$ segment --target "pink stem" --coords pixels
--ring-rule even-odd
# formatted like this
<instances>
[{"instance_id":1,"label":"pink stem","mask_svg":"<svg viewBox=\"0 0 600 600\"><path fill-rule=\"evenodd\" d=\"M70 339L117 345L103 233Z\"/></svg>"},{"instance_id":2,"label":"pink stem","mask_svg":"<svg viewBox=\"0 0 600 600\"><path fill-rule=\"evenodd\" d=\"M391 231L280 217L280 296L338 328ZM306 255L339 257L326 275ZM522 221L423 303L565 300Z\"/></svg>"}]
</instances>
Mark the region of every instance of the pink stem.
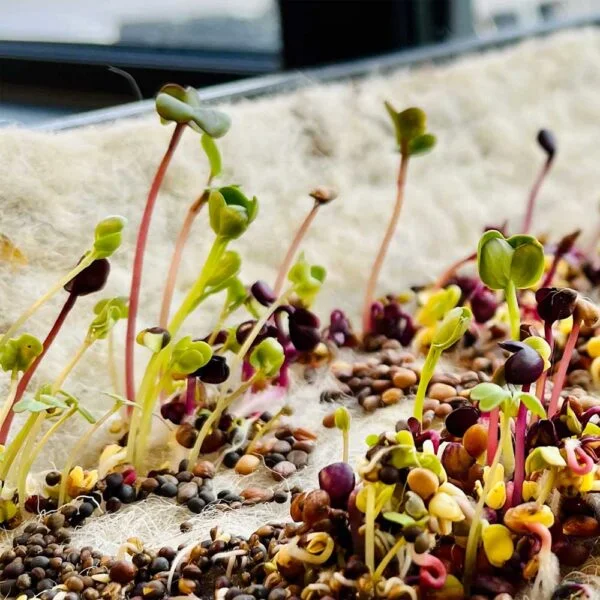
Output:
<instances>
[{"instance_id":1,"label":"pink stem","mask_svg":"<svg viewBox=\"0 0 600 600\"><path fill-rule=\"evenodd\" d=\"M189 237L193 222L208 198L206 191L190 206L178 235L171 260L164 290L159 320L159 326L166 329L168 324L169 314L176 281L182 259L183 251Z\"/></svg>"},{"instance_id":2,"label":"pink stem","mask_svg":"<svg viewBox=\"0 0 600 600\"><path fill-rule=\"evenodd\" d=\"M527 209L523 224L522 231L524 234L528 233L531 227L535 202L542 184L552 165L552 158L548 158L539 173L531 189L528 200Z\"/></svg>"},{"instance_id":3,"label":"pink stem","mask_svg":"<svg viewBox=\"0 0 600 600\"><path fill-rule=\"evenodd\" d=\"M439 589L443 587L446 581L447 575L446 569L442 561L433 555L428 553L418 553L413 550L412 555L413 562L420 567L419 576L420 584L426 588Z\"/></svg>"},{"instance_id":4,"label":"pink stem","mask_svg":"<svg viewBox=\"0 0 600 600\"><path fill-rule=\"evenodd\" d=\"M594 466L594 463L592 459L580 446L578 440L567 440L564 445L566 454L567 462L570 469L574 474L583 476L591 472Z\"/></svg>"},{"instance_id":5,"label":"pink stem","mask_svg":"<svg viewBox=\"0 0 600 600\"><path fill-rule=\"evenodd\" d=\"M533 523L527 523L526 527L530 532L538 536L540 540L541 544L539 554L547 554L551 553L552 539L551 533L547 527L540 523L531 522Z\"/></svg>"},{"instance_id":6,"label":"pink stem","mask_svg":"<svg viewBox=\"0 0 600 600\"><path fill-rule=\"evenodd\" d=\"M190 416L194 412L196 405L196 377L192 376L188 376L186 384L185 407L185 414Z\"/></svg>"},{"instance_id":7,"label":"pink stem","mask_svg":"<svg viewBox=\"0 0 600 600\"><path fill-rule=\"evenodd\" d=\"M487 461L488 465L491 465L497 450L498 442L499 407L497 407L489 413L488 443L487 450Z\"/></svg>"},{"instance_id":8,"label":"pink stem","mask_svg":"<svg viewBox=\"0 0 600 600\"><path fill-rule=\"evenodd\" d=\"M552 365L548 370L544 371L538 380L536 384L536 394L540 401L544 404L545 395L546 383L549 371L552 369ZM554 341L551 323L545 323L544 327L545 335L545 339L550 347L550 362L552 363L553 356L554 350Z\"/></svg>"},{"instance_id":9,"label":"pink stem","mask_svg":"<svg viewBox=\"0 0 600 600\"><path fill-rule=\"evenodd\" d=\"M407 177L407 170L409 161L407 148L402 148L400 165L397 180L397 190L395 206L385 234L374 263L371 272L366 288L362 314L362 318L363 336L369 332L371 320L371 308L375 295L376 288L380 272L392 238L395 232L403 203L405 186Z\"/></svg>"},{"instance_id":10,"label":"pink stem","mask_svg":"<svg viewBox=\"0 0 600 600\"><path fill-rule=\"evenodd\" d=\"M516 506L520 504L522 500L522 490L525 473L524 471L525 457L525 442L527 426L527 407L522 403L520 403L515 427L515 461L514 482L512 498L512 506ZM528 392L530 386L528 384L523 386L523 392Z\"/></svg>"},{"instance_id":11,"label":"pink stem","mask_svg":"<svg viewBox=\"0 0 600 600\"><path fill-rule=\"evenodd\" d=\"M444 287L447 283L455 274L461 267L476 259L478 254L475 252L466 257L462 258L451 265L443 272L433 285L434 289L438 289Z\"/></svg>"},{"instance_id":12,"label":"pink stem","mask_svg":"<svg viewBox=\"0 0 600 600\"><path fill-rule=\"evenodd\" d=\"M175 127L168 147L158 168L151 186L138 232L131 283L126 339L125 364L126 396L131 401L135 401L134 349L136 330L136 320L138 311L144 256L149 230L152 215L159 191L168 167L185 128L185 123L178 123Z\"/></svg>"},{"instance_id":13,"label":"pink stem","mask_svg":"<svg viewBox=\"0 0 600 600\"><path fill-rule=\"evenodd\" d=\"M281 293L285 279L301 242L311 225L317 213L320 206L320 202L315 202L312 208L305 218L297 232L279 268L274 288L274 295L278 297Z\"/></svg>"},{"instance_id":14,"label":"pink stem","mask_svg":"<svg viewBox=\"0 0 600 600\"><path fill-rule=\"evenodd\" d=\"M556 412L558 408L558 400L563 387L568 368L579 333L581 324L581 320L573 323L573 326L567 340L561 360L559 364L559 368L553 379L554 385L548 411L548 417L551 418Z\"/></svg>"},{"instance_id":15,"label":"pink stem","mask_svg":"<svg viewBox=\"0 0 600 600\"><path fill-rule=\"evenodd\" d=\"M15 396L12 403L10 411L0 429L0 444L6 444L14 415L12 408L22 397L30 381L37 369L43 358L52 344L65 321L67 316L75 304L77 295L70 293L67 299L43 343L43 350L29 367L22 377L18 384Z\"/></svg>"}]
</instances>

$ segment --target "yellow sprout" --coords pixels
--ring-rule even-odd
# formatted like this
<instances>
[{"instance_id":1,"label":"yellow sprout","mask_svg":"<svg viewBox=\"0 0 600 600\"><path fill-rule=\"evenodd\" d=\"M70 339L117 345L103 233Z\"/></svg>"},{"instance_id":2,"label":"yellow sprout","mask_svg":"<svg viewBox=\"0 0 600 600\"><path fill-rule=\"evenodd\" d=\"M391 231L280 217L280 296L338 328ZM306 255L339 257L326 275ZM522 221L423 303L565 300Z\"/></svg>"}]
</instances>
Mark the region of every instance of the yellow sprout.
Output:
<instances>
[{"instance_id":1,"label":"yellow sprout","mask_svg":"<svg viewBox=\"0 0 600 600\"><path fill-rule=\"evenodd\" d=\"M482 534L483 544L485 553L490 563L496 567L502 567L506 561L512 557L514 550L514 545L511 534L508 528L500 524L493 524L484 528Z\"/></svg>"},{"instance_id":2,"label":"yellow sprout","mask_svg":"<svg viewBox=\"0 0 600 600\"><path fill-rule=\"evenodd\" d=\"M600 357L600 336L594 336L588 340L586 347L587 352L591 358L595 358Z\"/></svg>"},{"instance_id":3,"label":"yellow sprout","mask_svg":"<svg viewBox=\"0 0 600 600\"><path fill-rule=\"evenodd\" d=\"M83 494L90 492L96 484L98 480L98 470L84 471L80 466L76 466L70 471L67 481L67 493L72 499Z\"/></svg>"}]
</instances>

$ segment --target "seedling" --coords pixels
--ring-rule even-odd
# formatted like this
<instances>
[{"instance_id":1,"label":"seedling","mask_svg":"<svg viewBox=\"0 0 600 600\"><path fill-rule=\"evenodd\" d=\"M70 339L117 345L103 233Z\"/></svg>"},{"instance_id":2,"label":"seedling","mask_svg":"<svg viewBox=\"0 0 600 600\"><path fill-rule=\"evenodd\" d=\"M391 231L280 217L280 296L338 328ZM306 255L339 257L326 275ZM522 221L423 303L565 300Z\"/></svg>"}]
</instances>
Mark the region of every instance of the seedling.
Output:
<instances>
[{"instance_id":1,"label":"seedling","mask_svg":"<svg viewBox=\"0 0 600 600\"><path fill-rule=\"evenodd\" d=\"M168 84L161 89L155 101L156 110L164 124L176 123L167 149L156 172L147 197L144 212L139 226L134 257L129 303L129 311L127 327L125 365L126 385L126 395L130 401L135 401L134 346L136 331L136 323L141 285L144 257L152 216L158 195L167 170L186 126L215 138L225 135L230 126L230 118L220 111L202 106L197 92L191 87L186 88L173 84Z\"/></svg>"},{"instance_id":2,"label":"seedling","mask_svg":"<svg viewBox=\"0 0 600 600\"><path fill-rule=\"evenodd\" d=\"M98 259L110 257L120 246L122 237L122 230L126 222L125 218L118 216L113 216L100 221L95 228L95 238L93 246L87 251L77 265L57 282L40 298L33 303L9 328L0 339L0 350L7 344L9 340L27 321L38 310L62 288L70 282L80 273Z\"/></svg>"},{"instance_id":3,"label":"seedling","mask_svg":"<svg viewBox=\"0 0 600 600\"><path fill-rule=\"evenodd\" d=\"M435 145L437 139L426 131L426 114L420 108L410 108L398 113L389 102L385 106L394 126L397 146L400 153L400 162L397 183L396 201L383 239L373 265L366 287L362 315L363 335L371 331L371 309L374 299L381 269L399 219L403 203L408 169L409 158L430 151Z\"/></svg>"},{"instance_id":4,"label":"seedling","mask_svg":"<svg viewBox=\"0 0 600 600\"><path fill-rule=\"evenodd\" d=\"M543 129L538 132L537 139L538 144L546 154L546 159L531 189L528 200L526 213L523 222L522 231L525 235L529 232L532 223L535 204L539 191L544 180L548 174L553 163L556 152L556 142L553 134L549 130Z\"/></svg>"},{"instance_id":5,"label":"seedling","mask_svg":"<svg viewBox=\"0 0 600 600\"><path fill-rule=\"evenodd\" d=\"M303 239L306 235L319 210L322 206L331 202L337 197L337 192L329 188L321 187L313 190L310 194L314 201L311 209L300 226L293 239L279 268L274 286L274 293L277 297L282 291L286 276L291 266Z\"/></svg>"},{"instance_id":6,"label":"seedling","mask_svg":"<svg viewBox=\"0 0 600 600\"><path fill-rule=\"evenodd\" d=\"M449 311L441 322L437 327L424 364L422 368L419 384L416 395L413 415L421 424L423 417L423 406L427 388L434 373L436 364L444 351L448 349L461 339L469 327L472 317L471 311L467 308L462 307L458 307Z\"/></svg>"},{"instance_id":7,"label":"seedling","mask_svg":"<svg viewBox=\"0 0 600 600\"><path fill-rule=\"evenodd\" d=\"M193 223L202 208L208 201L211 186L214 179L220 175L222 168L222 161L220 152L214 138L203 132L201 139L201 145L208 159L210 168L205 188L201 195L190 205L183 223L177 237L168 272L162 301L159 322L161 327L166 328L168 323L170 308L184 249L189 237Z\"/></svg>"}]
</instances>

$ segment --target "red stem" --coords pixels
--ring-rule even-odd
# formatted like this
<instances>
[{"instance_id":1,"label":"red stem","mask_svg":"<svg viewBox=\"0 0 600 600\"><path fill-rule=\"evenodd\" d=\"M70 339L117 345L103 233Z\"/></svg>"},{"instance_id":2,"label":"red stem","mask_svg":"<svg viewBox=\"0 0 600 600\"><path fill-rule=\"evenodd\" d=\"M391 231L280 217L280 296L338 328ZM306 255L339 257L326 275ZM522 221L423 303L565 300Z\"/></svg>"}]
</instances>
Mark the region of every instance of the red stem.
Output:
<instances>
[{"instance_id":1,"label":"red stem","mask_svg":"<svg viewBox=\"0 0 600 600\"><path fill-rule=\"evenodd\" d=\"M23 375L18 384L15 397L12 403L11 409L0 429L0 444L6 444L14 415L12 408L22 397L30 381L38 367L60 330L67 316L75 304L78 296L70 293L64 304L51 329L43 342L43 349L41 353L34 361Z\"/></svg>"},{"instance_id":2,"label":"red stem","mask_svg":"<svg viewBox=\"0 0 600 600\"><path fill-rule=\"evenodd\" d=\"M579 333L581 324L581 321L576 321L573 325L565 346L558 370L553 380L554 384L548 410L548 418L551 418L556 412L558 408L558 402L564 383L568 368Z\"/></svg>"},{"instance_id":3,"label":"red stem","mask_svg":"<svg viewBox=\"0 0 600 600\"><path fill-rule=\"evenodd\" d=\"M188 240L193 222L208 198L208 194L205 192L189 207L184 221L178 235L172 257L164 290L159 321L159 326L163 328L167 328L171 304L177 277L183 253L184 248Z\"/></svg>"},{"instance_id":4,"label":"red stem","mask_svg":"<svg viewBox=\"0 0 600 600\"><path fill-rule=\"evenodd\" d=\"M515 428L515 461L514 482L512 498L512 507L521 504L522 498L522 490L525 473L524 471L525 459L525 442L527 426L527 408L521 401L519 408ZM527 384L522 387L522 392L529 392L530 384Z\"/></svg>"},{"instance_id":5,"label":"red stem","mask_svg":"<svg viewBox=\"0 0 600 600\"><path fill-rule=\"evenodd\" d=\"M444 287L447 283L455 274L458 269L472 261L477 258L477 253L475 252L466 257L462 258L451 265L441 274L434 284L434 289L438 289Z\"/></svg>"},{"instance_id":6,"label":"red stem","mask_svg":"<svg viewBox=\"0 0 600 600\"><path fill-rule=\"evenodd\" d=\"M196 404L196 376L188 376L186 384L185 405L185 414L189 415L193 414Z\"/></svg>"},{"instance_id":7,"label":"red stem","mask_svg":"<svg viewBox=\"0 0 600 600\"><path fill-rule=\"evenodd\" d=\"M490 467L492 463L497 450L498 440L499 406L489 413L488 443L487 450L487 463Z\"/></svg>"},{"instance_id":8,"label":"red stem","mask_svg":"<svg viewBox=\"0 0 600 600\"><path fill-rule=\"evenodd\" d=\"M407 147L401 148L401 157L397 181L397 188L396 199L393 212L377 255L373 265L369 279L366 288L362 314L362 323L363 335L369 333L371 321L371 306L374 300L376 288L380 272L392 238L395 232L403 203L409 157Z\"/></svg>"},{"instance_id":9,"label":"red stem","mask_svg":"<svg viewBox=\"0 0 600 600\"><path fill-rule=\"evenodd\" d=\"M299 246L303 238L306 234L319 209L320 205L318 202L315 202L311 210L307 215L302 224L296 233L294 238L279 268L274 288L274 292L275 296L280 296L285 280L285 278L290 268Z\"/></svg>"},{"instance_id":10,"label":"red stem","mask_svg":"<svg viewBox=\"0 0 600 600\"><path fill-rule=\"evenodd\" d=\"M539 537L541 543L541 547L538 555L551 553L552 537L548 528L540 523L533 523L526 524L526 528L531 532Z\"/></svg>"},{"instance_id":11,"label":"red stem","mask_svg":"<svg viewBox=\"0 0 600 600\"><path fill-rule=\"evenodd\" d=\"M530 191L528 201L526 214L523 222L522 233L527 234L531 227L535 202L542 184L552 165L552 158L548 158L539 173Z\"/></svg>"},{"instance_id":12,"label":"red stem","mask_svg":"<svg viewBox=\"0 0 600 600\"><path fill-rule=\"evenodd\" d=\"M544 404L546 383L548 374L552 368L552 364L548 370L544 371L538 380L536 386L536 394L541 402ZM545 323L544 327L545 335L545 341L549 344L551 353L550 354L550 362L553 363L554 345L554 341L551 323Z\"/></svg>"},{"instance_id":13,"label":"red stem","mask_svg":"<svg viewBox=\"0 0 600 600\"><path fill-rule=\"evenodd\" d=\"M158 194L168 167L185 128L185 123L178 123L174 130L168 147L158 168L151 186L138 232L133 268L129 302L129 307L126 338L125 365L126 392L127 398L131 401L135 401L134 352L136 329L136 320L138 311L143 263L151 219Z\"/></svg>"}]
</instances>

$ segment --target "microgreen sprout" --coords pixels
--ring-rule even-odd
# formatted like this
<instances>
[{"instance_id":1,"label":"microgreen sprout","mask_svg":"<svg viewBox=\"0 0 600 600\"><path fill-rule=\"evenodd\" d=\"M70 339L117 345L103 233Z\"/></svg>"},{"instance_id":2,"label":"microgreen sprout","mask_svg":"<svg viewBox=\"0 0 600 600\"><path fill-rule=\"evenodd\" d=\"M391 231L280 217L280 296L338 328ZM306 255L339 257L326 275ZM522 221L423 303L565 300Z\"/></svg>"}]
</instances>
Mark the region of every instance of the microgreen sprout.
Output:
<instances>
[{"instance_id":1,"label":"microgreen sprout","mask_svg":"<svg viewBox=\"0 0 600 600\"><path fill-rule=\"evenodd\" d=\"M472 317L471 311L467 308L462 307L458 307L449 311L441 322L437 326L424 364L421 371L421 375L415 399L415 404L413 414L415 418L422 422L423 416L423 406L427 388L433 376L436 365L443 352L460 340L469 327Z\"/></svg>"},{"instance_id":2,"label":"microgreen sprout","mask_svg":"<svg viewBox=\"0 0 600 600\"><path fill-rule=\"evenodd\" d=\"M557 269L558 265L565 255L571 252L581 232L582 231L578 229L570 234L568 234L562 238L555 249L553 259L550 267L545 275L541 286L544 288L551 286Z\"/></svg>"},{"instance_id":3,"label":"microgreen sprout","mask_svg":"<svg viewBox=\"0 0 600 600\"><path fill-rule=\"evenodd\" d=\"M532 236L522 235L516 235L506 239L503 234L495 230L491 230L484 233L479 242L477 256L477 260L479 275L484 284L491 289L504 291L508 308L512 338L518 341L520 337L520 314L517 296L517 289L528 288L536 284L542 275L544 266L544 254L542 245Z\"/></svg>"},{"instance_id":4,"label":"microgreen sprout","mask_svg":"<svg viewBox=\"0 0 600 600\"><path fill-rule=\"evenodd\" d=\"M400 112L396 111L390 103L386 102L385 106L394 126L397 146L401 156L397 181L396 199L391 217L379 250L377 254L366 286L362 314L363 336L371 331L371 310L381 269L390 244L396 229L403 203L406 183L409 159L411 156L420 154L430 151L435 145L436 140L434 136L428 133L426 127L426 114L419 108L409 108Z\"/></svg>"},{"instance_id":5,"label":"microgreen sprout","mask_svg":"<svg viewBox=\"0 0 600 600\"><path fill-rule=\"evenodd\" d=\"M303 238L305 237L309 229L321 206L329 203L337 197L337 191L322 186L314 190L309 194L314 200L313 205L294 237L279 268L274 286L274 293L276 297L281 293L287 274L297 253Z\"/></svg>"},{"instance_id":6,"label":"microgreen sprout","mask_svg":"<svg viewBox=\"0 0 600 600\"><path fill-rule=\"evenodd\" d=\"M250 356L250 363L255 369L254 374L247 380L241 383L236 390L225 396L221 394L214 409L205 421L189 454L190 464L194 464L197 460L204 441L213 426L230 405L249 390L254 383L263 379L272 379L278 374L279 370L285 359L283 347L274 338L267 338L255 347ZM244 348L246 342L242 348L244 356L247 350ZM246 341L250 340L251 332Z\"/></svg>"},{"instance_id":7,"label":"microgreen sprout","mask_svg":"<svg viewBox=\"0 0 600 600\"><path fill-rule=\"evenodd\" d=\"M349 454L349 434L351 422L350 412L344 407L338 407L335 412L335 426L342 432L343 440L343 462L348 462Z\"/></svg>"},{"instance_id":8,"label":"microgreen sprout","mask_svg":"<svg viewBox=\"0 0 600 600\"><path fill-rule=\"evenodd\" d=\"M189 207L176 240L166 280L161 307L159 322L161 327L167 327L171 303L184 249L189 237L194 220L208 201L211 185L214 179L220 175L222 168L221 154L215 141L210 135L204 133L201 137L201 145L208 159L210 168L209 173L204 191Z\"/></svg>"},{"instance_id":9,"label":"microgreen sprout","mask_svg":"<svg viewBox=\"0 0 600 600\"><path fill-rule=\"evenodd\" d=\"M167 149L157 169L148 194L137 237L129 299L129 311L127 327L125 365L126 373L126 395L130 401L135 401L134 352L134 345L136 333L136 323L141 286L144 257L152 216L158 195L167 170L186 126L198 132L203 132L212 138L224 136L230 126L230 119L226 114L214 109L202 106L197 92L192 87L184 88L175 84L166 84L158 93L155 104L156 110L164 124L176 123Z\"/></svg>"},{"instance_id":10,"label":"microgreen sprout","mask_svg":"<svg viewBox=\"0 0 600 600\"><path fill-rule=\"evenodd\" d=\"M540 188L552 165L556 152L556 142L553 134L549 130L543 129L538 132L537 139L538 144L546 154L546 159L531 189L528 200L527 207L523 222L522 231L525 234L529 232L532 223L535 204Z\"/></svg>"},{"instance_id":11,"label":"microgreen sprout","mask_svg":"<svg viewBox=\"0 0 600 600\"><path fill-rule=\"evenodd\" d=\"M101 221L95 226L94 243L75 267L57 282L41 297L25 310L22 314L9 328L0 339L0 351L8 341L27 321L30 317L59 291L96 260L109 257L117 250L121 242L122 230L126 222L125 218L118 216L111 216Z\"/></svg>"},{"instance_id":12,"label":"microgreen sprout","mask_svg":"<svg viewBox=\"0 0 600 600\"><path fill-rule=\"evenodd\" d=\"M574 303L572 328L568 336L558 368L553 380L553 387L548 409L548 414L550 418L558 411L558 403L561 392L563 388L568 368L579 334L582 325L589 327L593 327L597 325L600 320L600 309L591 302L580 296L578 296Z\"/></svg>"}]
</instances>

